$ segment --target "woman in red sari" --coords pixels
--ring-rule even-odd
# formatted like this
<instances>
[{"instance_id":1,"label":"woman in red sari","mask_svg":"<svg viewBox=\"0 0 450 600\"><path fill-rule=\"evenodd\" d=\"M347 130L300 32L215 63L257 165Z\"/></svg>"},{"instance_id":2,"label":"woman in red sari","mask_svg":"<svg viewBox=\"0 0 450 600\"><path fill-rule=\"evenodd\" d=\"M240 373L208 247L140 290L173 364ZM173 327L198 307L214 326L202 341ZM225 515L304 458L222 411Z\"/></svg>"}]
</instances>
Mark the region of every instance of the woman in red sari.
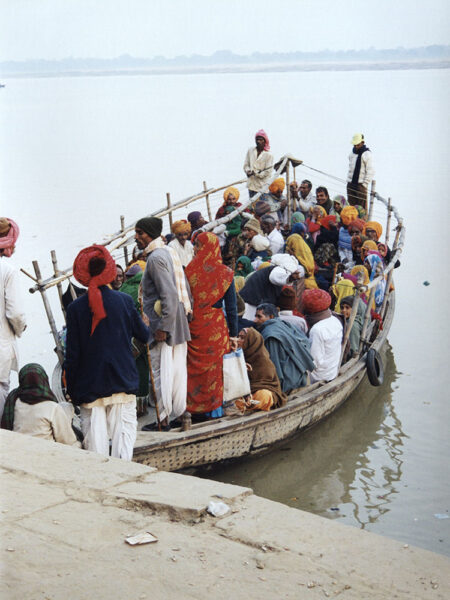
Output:
<instances>
[{"instance_id":1,"label":"woman in red sari","mask_svg":"<svg viewBox=\"0 0 450 600\"><path fill-rule=\"evenodd\" d=\"M188 343L187 364L188 377L187 390L187 410L192 413L214 418L222 416L223 390L223 355L230 351L230 336L236 339L238 331L235 287L233 283L234 272L223 264L218 239L213 233L203 232L195 236L194 243L195 256L185 270L193 298L193 318L190 324L191 339ZM225 304L226 320L223 311L223 300ZM237 346L237 340L233 340L233 346Z\"/></svg>"}]
</instances>

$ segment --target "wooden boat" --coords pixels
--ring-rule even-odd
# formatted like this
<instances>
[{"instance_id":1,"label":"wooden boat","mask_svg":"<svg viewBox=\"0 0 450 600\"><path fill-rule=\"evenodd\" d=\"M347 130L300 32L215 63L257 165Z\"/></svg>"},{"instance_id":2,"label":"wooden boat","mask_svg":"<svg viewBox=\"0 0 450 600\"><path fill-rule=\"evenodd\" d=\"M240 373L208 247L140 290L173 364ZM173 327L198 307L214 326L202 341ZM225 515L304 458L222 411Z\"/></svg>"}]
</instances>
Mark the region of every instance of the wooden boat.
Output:
<instances>
[{"instance_id":1,"label":"wooden boat","mask_svg":"<svg viewBox=\"0 0 450 600\"><path fill-rule=\"evenodd\" d=\"M375 182L372 182L369 207L369 221L372 215L374 203L378 202L387 209L386 245L389 239L391 218L395 218L397 222L390 263L386 267L383 275L376 278L367 286L357 286L357 298L363 292L369 295L369 307L374 296L376 286L382 276L387 278L386 292L381 312L383 319L383 330L378 329L378 322L370 320L370 310L366 312L361 338L360 353L341 367L337 378L330 382L319 382L292 392L286 405L269 412L257 412L240 416L229 416L203 423L195 424L188 430L173 429L168 432L146 432L138 431L133 460L169 471L201 466L267 451L275 445L309 428L335 411L363 381L366 374L368 357L380 352L386 340L395 313L395 293L391 288L393 268L403 249L405 231L402 219L393 205L375 192ZM71 268L59 272L55 252L51 251L54 275L46 280L42 280L39 265L34 261L35 277L25 273L36 282L29 292L40 291L55 341L60 362L55 371L52 381L53 390L59 398L64 399L61 387L61 376L62 350L52 311L45 292L55 285L62 299L62 282L72 275ZM208 229L232 219L250 204L250 200L222 219L212 221L210 198L230 185L242 185L247 180L240 180L218 188L207 188L205 181L203 192L172 205L169 193L167 197L167 208L156 212L153 216L168 217L171 224L173 213L192 205L199 200L205 199L210 223ZM104 243L112 251L123 249L127 261L127 246L134 242L134 223L126 228L121 216L121 230L112 236ZM277 164L274 178L285 173L288 193L288 207L290 210L289 185L290 167L298 168L302 162L285 155ZM356 315L357 305L355 301L350 320L349 331ZM378 373L372 373L372 377L377 377ZM343 347L347 341L345 337Z\"/></svg>"}]
</instances>

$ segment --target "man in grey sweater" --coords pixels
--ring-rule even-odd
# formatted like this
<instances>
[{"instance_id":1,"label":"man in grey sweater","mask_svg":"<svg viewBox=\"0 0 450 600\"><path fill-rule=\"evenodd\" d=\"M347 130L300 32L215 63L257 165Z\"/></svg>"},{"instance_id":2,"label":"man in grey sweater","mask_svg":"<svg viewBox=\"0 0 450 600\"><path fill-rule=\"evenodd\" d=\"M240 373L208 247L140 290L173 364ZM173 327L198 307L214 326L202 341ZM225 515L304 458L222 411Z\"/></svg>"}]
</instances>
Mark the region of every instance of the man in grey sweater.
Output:
<instances>
[{"instance_id":1,"label":"man in grey sweater","mask_svg":"<svg viewBox=\"0 0 450 600\"><path fill-rule=\"evenodd\" d=\"M191 340L188 321L192 311L192 299L187 281L177 253L171 248L165 245L161 237L162 227L162 220L155 217L147 217L139 220L135 227L135 237L137 245L147 257L147 263L142 280L143 310L149 321L150 333L149 339L151 366L152 371L162 427L167 430L169 426L169 417L177 418L185 412L186 406L187 378L186 356L187 352L187 341Z\"/></svg>"}]
</instances>

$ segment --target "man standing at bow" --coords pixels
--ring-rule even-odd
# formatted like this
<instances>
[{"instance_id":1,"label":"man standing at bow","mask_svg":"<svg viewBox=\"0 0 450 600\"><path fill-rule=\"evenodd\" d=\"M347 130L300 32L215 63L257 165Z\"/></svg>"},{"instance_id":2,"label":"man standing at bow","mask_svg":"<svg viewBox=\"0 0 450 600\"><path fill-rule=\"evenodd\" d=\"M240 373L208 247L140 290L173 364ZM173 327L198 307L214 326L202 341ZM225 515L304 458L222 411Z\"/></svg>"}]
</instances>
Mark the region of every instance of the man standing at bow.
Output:
<instances>
[{"instance_id":1,"label":"man standing at bow","mask_svg":"<svg viewBox=\"0 0 450 600\"><path fill-rule=\"evenodd\" d=\"M374 171L372 161L372 153L365 144L364 135L360 133L356 133L352 139L353 149L349 156L349 169L347 179L347 192L349 204L353 206L360 205L367 211L367 195L368 187L374 176Z\"/></svg>"},{"instance_id":2,"label":"man standing at bow","mask_svg":"<svg viewBox=\"0 0 450 600\"><path fill-rule=\"evenodd\" d=\"M65 364L68 392L74 404L80 406L81 427L84 437L83 444L86 449L108 456L110 438L112 442L111 456L127 460L132 459L137 426L136 407L136 396L139 386L139 378L133 354L131 341L133 336L143 343L148 341L149 331L138 314L130 295L110 289L108 285L116 278L116 265L111 255L104 246L94 245L80 251L74 262L73 273L78 282L88 287L88 292L70 304L67 310L67 344Z\"/></svg>"},{"instance_id":3,"label":"man standing at bow","mask_svg":"<svg viewBox=\"0 0 450 600\"><path fill-rule=\"evenodd\" d=\"M249 149L246 156L243 168L248 178L247 186L249 191L249 197L251 198L259 192L264 193L268 191L268 185L272 176L273 162L273 155L269 152L270 148L269 140L267 135L262 128L255 135L256 146Z\"/></svg>"},{"instance_id":4,"label":"man standing at bow","mask_svg":"<svg viewBox=\"0 0 450 600\"><path fill-rule=\"evenodd\" d=\"M163 221L155 217L147 217L139 220L135 227L135 237L137 245L147 256L146 268L141 282L143 299L143 309L150 322L150 336L149 340L151 365L159 410L161 425L166 430L170 429L169 420L170 415L176 418L182 415L186 409L187 381L187 342L191 339L188 320L192 312L191 295L178 254L173 249L165 245L161 237ZM150 430L153 425L147 425L142 429Z\"/></svg>"},{"instance_id":5,"label":"man standing at bow","mask_svg":"<svg viewBox=\"0 0 450 600\"><path fill-rule=\"evenodd\" d=\"M3 412L4 405L9 391L10 374L11 370L18 371L18 356L16 338L21 336L26 327L25 316L22 310L19 295L18 272L5 260L13 254L19 233L19 227L12 219L1 217L0 222L0 419Z\"/></svg>"}]
</instances>

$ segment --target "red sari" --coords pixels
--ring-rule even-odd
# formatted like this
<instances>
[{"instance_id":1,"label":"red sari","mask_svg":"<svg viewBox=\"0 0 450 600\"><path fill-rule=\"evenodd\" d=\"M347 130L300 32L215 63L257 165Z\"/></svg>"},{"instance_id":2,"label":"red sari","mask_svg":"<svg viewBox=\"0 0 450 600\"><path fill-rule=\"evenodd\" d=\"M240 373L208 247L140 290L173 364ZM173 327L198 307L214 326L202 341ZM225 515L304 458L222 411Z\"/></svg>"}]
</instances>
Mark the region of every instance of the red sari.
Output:
<instances>
[{"instance_id":1,"label":"red sari","mask_svg":"<svg viewBox=\"0 0 450 600\"><path fill-rule=\"evenodd\" d=\"M229 334L222 308L214 308L214 304L222 298L233 281L233 271L222 264L220 248L217 236L208 232L203 232L196 237L196 243L201 245L196 254L185 270L193 298L193 318L190 324L191 341L188 342L187 363L188 378L187 383L187 410L192 413L203 413L212 411L223 404L223 355L229 351Z\"/></svg>"}]
</instances>

